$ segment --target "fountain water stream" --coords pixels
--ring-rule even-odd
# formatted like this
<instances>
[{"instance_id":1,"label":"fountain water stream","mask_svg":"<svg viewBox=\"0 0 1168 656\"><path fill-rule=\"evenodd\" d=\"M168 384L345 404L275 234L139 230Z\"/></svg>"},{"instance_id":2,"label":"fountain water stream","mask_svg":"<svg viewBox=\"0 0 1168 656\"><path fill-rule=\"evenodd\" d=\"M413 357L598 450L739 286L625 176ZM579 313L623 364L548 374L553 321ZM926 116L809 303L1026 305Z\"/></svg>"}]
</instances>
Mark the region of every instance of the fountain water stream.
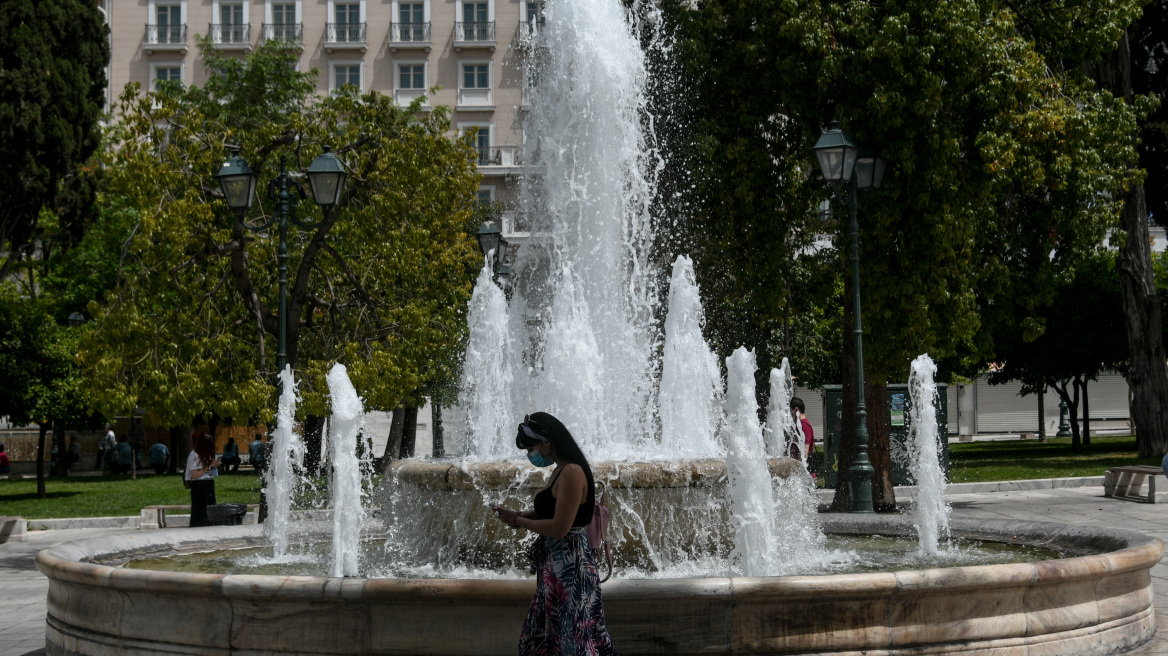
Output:
<instances>
[{"instance_id":1,"label":"fountain water stream","mask_svg":"<svg viewBox=\"0 0 1168 656\"><path fill-rule=\"evenodd\" d=\"M360 536L365 517L362 501L362 476L357 451L359 435L363 418L363 405L347 374L344 364L336 363L327 376L333 414L330 422L329 443L333 474L331 483L333 518L332 576L358 576Z\"/></svg>"},{"instance_id":2,"label":"fountain water stream","mask_svg":"<svg viewBox=\"0 0 1168 656\"><path fill-rule=\"evenodd\" d=\"M267 538L273 547L274 555L277 560L285 558L289 555L288 545L294 489L297 479L294 469L299 468L303 460L304 446L299 435L292 429L298 397L294 378L289 365L278 375L282 389L278 404L276 428L269 441L270 460L265 475L265 492L268 505L268 516L264 524L264 530Z\"/></svg>"},{"instance_id":3,"label":"fountain water stream","mask_svg":"<svg viewBox=\"0 0 1168 656\"><path fill-rule=\"evenodd\" d=\"M773 457L789 455L790 446L793 442L802 454L804 447L804 440L797 438L797 427L789 409L791 400L794 395L794 384L788 359L783 357L780 368L772 369L770 376L770 396L768 405L766 433L766 453Z\"/></svg>"},{"instance_id":4,"label":"fountain water stream","mask_svg":"<svg viewBox=\"0 0 1168 656\"><path fill-rule=\"evenodd\" d=\"M939 543L942 538L948 539L950 509L944 497L946 485L945 477L940 461L939 434L936 413L937 388L934 379L937 367L927 354L919 356L912 362L909 385L911 404L910 416L911 422L908 444L908 463L917 488L913 511L914 524L918 532L921 553L933 556L939 554Z\"/></svg>"}]
</instances>

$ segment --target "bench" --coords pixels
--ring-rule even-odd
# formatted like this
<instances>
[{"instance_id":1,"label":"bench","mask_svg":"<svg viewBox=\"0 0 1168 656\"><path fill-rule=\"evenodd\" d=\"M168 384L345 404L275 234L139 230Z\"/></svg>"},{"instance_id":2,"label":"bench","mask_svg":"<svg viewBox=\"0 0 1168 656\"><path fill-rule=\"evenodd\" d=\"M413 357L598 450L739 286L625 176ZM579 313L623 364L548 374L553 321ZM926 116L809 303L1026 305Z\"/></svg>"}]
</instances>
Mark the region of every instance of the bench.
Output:
<instances>
[{"instance_id":1,"label":"bench","mask_svg":"<svg viewBox=\"0 0 1168 656\"><path fill-rule=\"evenodd\" d=\"M1112 467L1104 474L1104 488L1105 496L1110 497L1137 500L1149 503L1156 503L1156 476L1164 473L1161 467L1146 465L1136 465L1134 466ZM1146 496L1140 494L1146 478L1148 491Z\"/></svg>"},{"instance_id":2,"label":"bench","mask_svg":"<svg viewBox=\"0 0 1168 656\"><path fill-rule=\"evenodd\" d=\"M149 530L163 528L167 528L166 517L167 511L185 510L189 513L191 507L188 503L187 505L153 505L147 506L141 511L139 528ZM259 508L259 504L247 504L249 512Z\"/></svg>"},{"instance_id":3,"label":"bench","mask_svg":"<svg viewBox=\"0 0 1168 656\"><path fill-rule=\"evenodd\" d=\"M24 542L28 541L27 528L27 521L21 517L13 516L0 516L0 544L10 542Z\"/></svg>"}]
</instances>

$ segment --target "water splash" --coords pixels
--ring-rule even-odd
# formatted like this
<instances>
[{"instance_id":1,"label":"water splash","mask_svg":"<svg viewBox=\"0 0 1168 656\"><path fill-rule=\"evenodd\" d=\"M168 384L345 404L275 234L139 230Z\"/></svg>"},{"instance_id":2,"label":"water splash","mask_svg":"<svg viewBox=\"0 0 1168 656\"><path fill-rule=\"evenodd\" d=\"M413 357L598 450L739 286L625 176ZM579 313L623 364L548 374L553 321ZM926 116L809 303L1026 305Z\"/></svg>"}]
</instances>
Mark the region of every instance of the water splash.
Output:
<instances>
[{"instance_id":1,"label":"water splash","mask_svg":"<svg viewBox=\"0 0 1168 656\"><path fill-rule=\"evenodd\" d=\"M804 440L799 438L801 433L790 412L790 402L794 394L793 380L788 359L783 357L779 368L770 370L770 396L767 411L767 424L765 432L767 454L773 457L788 456L792 443L797 447L804 462L806 456L803 452L805 447Z\"/></svg>"},{"instance_id":2,"label":"water splash","mask_svg":"<svg viewBox=\"0 0 1168 656\"><path fill-rule=\"evenodd\" d=\"M269 441L270 462L265 473L265 493L268 506L268 515L264 523L265 536L272 545L275 558L288 557L288 541L291 519L292 505L298 479L295 470L301 467L305 449L300 437L293 429L296 405L299 399L291 367L287 366L278 376L282 390L278 402L276 428Z\"/></svg>"},{"instance_id":3,"label":"water splash","mask_svg":"<svg viewBox=\"0 0 1168 656\"><path fill-rule=\"evenodd\" d=\"M357 452L358 441L364 415L362 403L347 374L344 364L336 363L327 376L332 408L329 435L332 476L331 490L333 517L332 577L357 576L359 572L359 555L360 535L365 516L362 500L362 474Z\"/></svg>"},{"instance_id":4,"label":"water splash","mask_svg":"<svg viewBox=\"0 0 1168 656\"><path fill-rule=\"evenodd\" d=\"M468 310L469 335L463 366L460 397L460 404L467 413L470 451L486 458L495 459L513 455L514 451L509 439L513 430L511 401L513 377L508 355L512 351L505 294L493 281L491 261L493 255L488 255L474 288Z\"/></svg>"},{"instance_id":5,"label":"water splash","mask_svg":"<svg viewBox=\"0 0 1168 656\"><path fill-rule=\"evenodd\" d=\"M950 508L945 499L946 479L941 467L938 423L936 415L937 389L934 379L937 367L926 353L919 356L912 362L909 385L911 403L910 416L911 423L908 444L908 464L917 488L913 510L914 522L918 533L922 555L938 555L940 540L949 538L949 520Z\"/></svg>"},{"instance_id":6,"label":"water splash","mask_svg":"<svg viewBox=\"0 0 1168 656\"><path fill-rule=\"evenodd\" d=\"M755 354L740 346L726 361L728 374L725 404L726 420L723 433L727 447L726 458L729 497L731 502L734 543L731 560L744 576L761 576L769 574L776 569L773 548L775 544L775 511L770 472L766 461L761 428L758 418L754 374L757 368Z\"/></svg>"},{"instance_id":7,"label":"water splash","mask_svg":"<svg viewBox=\"0 0 1168 656\"><path fill-rule=\"evenodd\" d=\"M666 320L660 392L661 444L666 452L683 457L709 456L723 451L715 438L721 414L718 402L722 394L722 381L716 355L711 351L702 334L704 317L692 262L688 257L679 254L674 263L669 292L669 302Z\"/></svg>"}]
</instances>

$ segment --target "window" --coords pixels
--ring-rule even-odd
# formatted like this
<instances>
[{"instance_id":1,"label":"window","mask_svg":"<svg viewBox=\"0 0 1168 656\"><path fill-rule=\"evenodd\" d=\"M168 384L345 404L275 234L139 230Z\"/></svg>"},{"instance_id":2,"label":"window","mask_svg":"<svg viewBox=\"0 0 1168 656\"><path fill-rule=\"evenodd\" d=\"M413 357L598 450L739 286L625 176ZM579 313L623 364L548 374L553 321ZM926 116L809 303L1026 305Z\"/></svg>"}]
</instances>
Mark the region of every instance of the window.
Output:
<instances>
[{"instance_id":1,"label":"window","mask_svg":"<svg viewBox=\"0 0 1168 656\"><path fill-rule=\"evenodd\" d=\"M294 41L300 38L297 18L296 3L277 3L272 5L272 25L270 29L270 38L287 41Z\"/></svg>"},{"instance_id":2,"label":"window","mask_svg":"<svg viewBox=\"0 0 1168 656\"><path fill-rule=\"evenodd\" d=\"M184 43L183 35L182 10L181 5L176 4L172 5L156 5L157 43L168 43L179 44Z\"/></svg>"},{"instance_id":3,"label":"window","mask_svg":"<svg viewBox=\"0 0 1168 656\"><path fill-rule=\"evenodd\" d=\"M339 93L345 85L353 85L359 92L361 89L361 63L333 64L333 81L332 90L334 94Z\"/></svg>"},{"instance_id":4,"label":"window","mask_svg":"<svg viewBox=\"0 0 1168 656\"><path fill-rule=\"evenodd\" d=\"M483 204L488 204L493 201L494 191L493 187L485 188L487 187L481 187L477 192L478 201Z\"/></svg>"},{"instance_id":5,"label":"window","mask_svg":"<svg viewBox=\"0 0 1168 656\"><path fill-rule=\"evenodd\" d=\"M154 65L153 86L156 91L168 84L175 83L180 86L182 85L182 69L181 65Z\"/></svg>"},{"instance_id":6,"label":"window","mask_svg":"<svg viewBox=\"0 0 1168 656\"><path fill-rule=\"evenodd\" d=\"M544 21L543 13L545 2L542 0L538 1L528 0L526 3L526 13L525 20L528 26L537 25L543 26Z\"/></svg>"},{"instance_id":7,"label":"window","mask_svg":"<svg viewBox=\"0 0 1168 656\"><path fill-rule=\"evenodd\" d=\"M463 66L463 89L489 89L489 64L467 64Z\"/></svg>"},{"instance_id":8,"label":"window","mask_svg":"<svg viewBox=\"0 0 1168 656\"><path fill-rule=\"evenodd\" d=\"M240 43L244 41L245 22L243 16L243 4L220 4L220 25L219 42L226 43Z\"/></svg>"},{"instance_id":9,"label":"window","mask_svg":"<svg viewBox=\"0 0 1168 656\"><path fill-rule=\"evenodd\" d=\"M403 3L399 5L400 31L400 41L420 42L429 40L424 19L424 3Z\"/></svg>"},{"instance_id":10,"label":"window","mask_svg":"<svg viewBox=\"0 0 1168 656\"><path fill-rule=\"evenodd\" d=\"M489 2L463 2L463 41L488 41L494 38L492 26L489 20Z\"/></svg>"},{"instance_id":11,"label":"window","mask_svg":"<svg viewBox=\"0 0 1168 656\"><path fill-rule=\"evenodd\" d=\"M339 3L335 5L336 27L336 42L363 42L359 3Z\"/></svg>"},{"instance_id":12,"label":"window","mask_svg":"<svg viewBox=\"0 0 1168 656\"><path fill-rule=\"evenodd\" d=\"M408 90L425 90L425 67L423 64L399 65L399 89Z\"/></svg>"},{"instance_id":13,"label":"window","mask_svg":"<svg viewBox=\"0 0 1168 656\"><path fill-rule=\"evenodd\" d=\"M478 163L482 165L491 163L491 153L490 142L491 130L489 125L481 125L477 127L477 133L475 139L475 147L478 152Z\"/></svg>"}]
</instances>

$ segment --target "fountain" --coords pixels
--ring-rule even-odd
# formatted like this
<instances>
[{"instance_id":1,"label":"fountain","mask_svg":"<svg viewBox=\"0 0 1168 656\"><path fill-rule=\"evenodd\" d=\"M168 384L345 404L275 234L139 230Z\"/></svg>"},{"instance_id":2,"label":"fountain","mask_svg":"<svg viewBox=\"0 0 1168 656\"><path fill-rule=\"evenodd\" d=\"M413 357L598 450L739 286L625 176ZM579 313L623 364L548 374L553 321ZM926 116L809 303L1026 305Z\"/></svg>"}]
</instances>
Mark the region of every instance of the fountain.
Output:
<instances>
[{"instance_id":1,"label":"fountain","mask_svg":"<svg viewBox=\"0 0 1168 656\"><path fill-rule=\"evenodd\" d=\"M645 120L646 60L619 0L551 1L537 38L543 69L526 128L523 204L539 237L521 248L510 302L483 268L469 308L470 333L461 400L468 430L447 459L395 462L377 493L385 539L359 544L361 493L355 449L361 403L339 364L328 376L334 411L329 438L334 467L332 528L296 525L306 549L293 555L286 507L269 541L256 525L150 532L57 545L38 554L37 566L49 579L47 650L49 654L171 653L184 654L290 653L512 654L535 587L522 554L526 538L494 520L488 506L525 504L550 473L530 467L512 444L514 427L528 410L545 410L561 417L593 460L595 478L608 484L615 518L610 534L620 572L603 587L609 630L622 654L793 653L840 654L1106 654L1142 643L1155 633L1150 571L1165 553L1161 541L1129 532L1008 521L950 522L952 538L1053 549L957 567L940 552L931 560L881 563L854 547L860 536L914 536L920 530L905 516L819 516L809 476L800 462L786 457L790 366L770 373L775 391L765 447L754 394L754 356L743 347L728 359L725 399L717 360L703 339L699 292L688 257L675 260L663 333L654 321L659 296L650 251L654 238L649 212L660 167ZM290 428L296 389L288 369L284 372L270 494L291 499L287 483L303 451ZM326 570L245 570L222 550L329 563ZM210 551L205 571L163 571L162 562ZM331 559L314 546L331 545Z\"/></svg>"},{"instance_id":2,"label":"fountain","mask_svg":"<svg viewBox=\"0 0 1168 656\"><path fill-rule=\"evenodd\" d=\"M921 552L935 557L939 552L939 542L942 537L949 537L949 507L945 500L945 475L941 467L936 406L937 389L934 379L936 366L928 355L920 355L912 362L909 385L911 403L910 432L908 443L908 464L917 489L913 507L913 517L920 543Z\"/></svg>"}]
</instances>

